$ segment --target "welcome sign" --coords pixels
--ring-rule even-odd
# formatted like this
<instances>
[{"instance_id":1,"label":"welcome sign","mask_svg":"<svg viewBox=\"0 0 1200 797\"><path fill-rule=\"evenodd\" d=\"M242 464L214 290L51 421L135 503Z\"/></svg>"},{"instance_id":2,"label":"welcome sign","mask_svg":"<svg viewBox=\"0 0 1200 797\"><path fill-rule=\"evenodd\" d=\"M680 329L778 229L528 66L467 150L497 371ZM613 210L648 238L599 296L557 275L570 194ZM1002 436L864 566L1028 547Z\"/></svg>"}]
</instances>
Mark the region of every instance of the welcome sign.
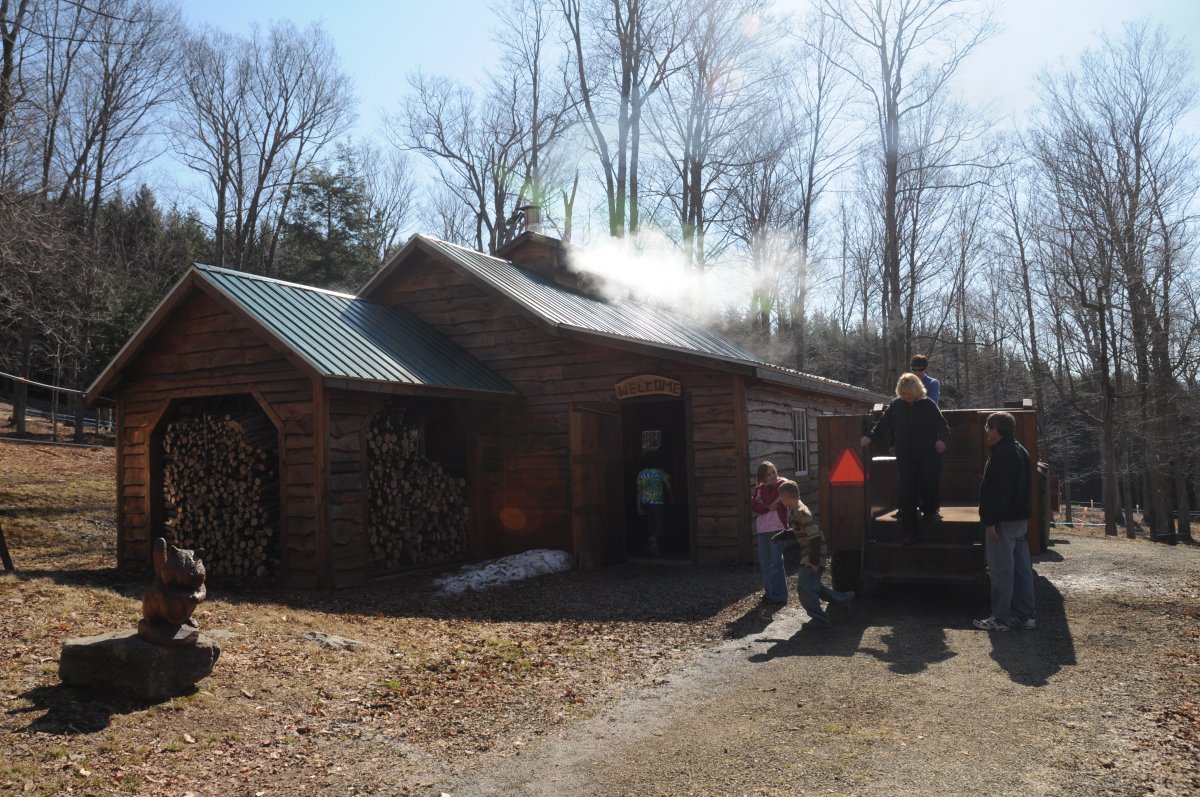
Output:
<instances>
[{"instance_id":1,"label":"welcome sign","mask_svg":"<svg viewBox=\"0 0 1200 797\"><path fill-rule=\"evenodd\" d=\"M623 380L615 385L615 394L618 399L626 399L654 395L661 395L677 397L681 395L682 389L681 382L667 377L655 375L640 375Z\"/></svg>"}]
</instances>

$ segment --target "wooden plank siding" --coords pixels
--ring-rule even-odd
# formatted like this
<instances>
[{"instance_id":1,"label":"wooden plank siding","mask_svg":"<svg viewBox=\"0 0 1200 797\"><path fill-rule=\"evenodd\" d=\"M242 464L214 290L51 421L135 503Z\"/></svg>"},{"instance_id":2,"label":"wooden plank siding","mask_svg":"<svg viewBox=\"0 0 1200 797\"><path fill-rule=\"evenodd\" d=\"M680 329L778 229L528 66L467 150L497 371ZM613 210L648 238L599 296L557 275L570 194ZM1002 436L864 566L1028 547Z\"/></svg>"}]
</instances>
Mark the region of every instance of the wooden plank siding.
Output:
<instances>
[{"instance_id":1,"label":"wooden plank siding","mask_svg":"<svg viewBox=\"0 0 1200 797\"><path fill-rule=\"evenodd\" d=\"M802 390L758 383L749 386L747 392L749 471L747 476L748 490L753 488L757 466L765 459L775 464L781 477L795 480L800 488L802 499L819 519L820 505L819 476L827 464L820 461L816 417L827 414L838 415L869 412L870 404ZM808 466L806 474L797 476L793 421L793 408L807 408L807 444Z\"/></svg>"},{"instance_id":2,"label":"wooden plank siding","mask_svg":"<svg viewBox=\"0 0 1200 797\"><path fill-rule=\"evenodd\" d=\"M150 562L150 541L161 534L161 468L154 447L173 401L242 394L251 394L282 432L280 458L282 557L288 582L296 586L317 586L323 582L325 564L321 558L315 489L317 482L312 380L267 343L241 319L201 291L193 291L174 308L169 321L126 366L117 392L118 454L118 564L144 566Z\"/></svg>"},{"instance_id":3,"label":"wooden plank siding","mask_svg":"<svg viewBox=\"0 0 1200 797\"><path fill-rule=\"evenodd\" d=\"M744 561L747 504L737 475L744 465L744 453L739 462L736 395L737 375L678 361L667 354L658 357L596 344L557 331L529 316L515 302L493 294L428 256L414 256L372 299L405 308L512 383L522 396L505 406L499 429L487 442L498 448L483 458L501 461L500 489L492 494L484 523L492 532L485 544L486 555L501 555L539 547L565 547L571 539L570 406L615 401L614 384L630 376L645 373L664 374L680 381L692 412L687 424L690 436L693 559L706 563Z\"/></svg>"}]
</instances>

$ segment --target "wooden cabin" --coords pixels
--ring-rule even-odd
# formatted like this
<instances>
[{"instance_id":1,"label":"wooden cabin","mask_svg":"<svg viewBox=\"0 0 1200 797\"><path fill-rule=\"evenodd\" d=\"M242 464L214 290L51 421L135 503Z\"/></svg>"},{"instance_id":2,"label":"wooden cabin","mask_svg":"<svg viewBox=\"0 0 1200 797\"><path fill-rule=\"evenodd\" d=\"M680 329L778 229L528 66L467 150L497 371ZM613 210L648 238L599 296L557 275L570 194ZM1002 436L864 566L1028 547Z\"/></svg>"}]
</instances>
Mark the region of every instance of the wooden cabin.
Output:
<instances>
[{"instance_id":1,"label":"wooden cabin","mask_svg":"<svg viewBox=\"0 0 1200 797\"><path fill-rule=\"evenodd\" d=\"M548 548L569 550L584 569L619 561L642 551L634 488L636 473L649 461L668 470L675 490L663 555L703 564L753 561L749 494L757 462L769 458L798 482L818 512L816 416L864 412L884 397L858 387L768 364L697 322L660 307L604 293L597 278L569 270L565 246L536 232L525 232L495 258L421 234L413 237L357 295L342 294L198 264L185 275L88 390L116 400L118 457L118 563L146 563L153 538L164 534L184 544L205 544L219 576L277 575L294 586L350 586L392 570Z\"/></svg>"}]
</instances>

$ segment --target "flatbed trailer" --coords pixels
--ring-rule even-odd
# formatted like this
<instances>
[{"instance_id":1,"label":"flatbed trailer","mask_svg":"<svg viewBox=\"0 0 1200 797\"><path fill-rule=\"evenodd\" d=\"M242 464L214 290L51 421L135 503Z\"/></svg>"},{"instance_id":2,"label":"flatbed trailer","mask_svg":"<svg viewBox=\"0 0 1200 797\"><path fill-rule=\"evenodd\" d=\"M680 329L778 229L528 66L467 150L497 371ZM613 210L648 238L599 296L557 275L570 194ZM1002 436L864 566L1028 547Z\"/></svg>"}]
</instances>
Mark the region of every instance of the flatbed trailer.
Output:
<instances>
[{"instance_id":1,"label":"flatbed trailer","mask_svg":"<svg viewBox=\"0 0 1200 797\"><path fill-rule=\"evenodd\" d=\"M1016 418L1016 438L1028 450L1034 464L1038 460L1036 411L1029 400L1007 403L1005 407L946 410L942 411L952 431L943 456L941 483L941 520L921 520L918 542L901 544L901 525L897 513L897 462L885 440L876 440L865 450L858 443L884 409L879 404L870 415L818 417L821 523L832 558L833 588L869 591L883 583L940 584L963 586L986 596L988 583L983 537L978 511L978 490L989 451L984 441L984 425L989 414L1004 409ZM1045 544L1043 515L1049 508L1039 484L1039 471L1033 466L1031 475L1034 506L1027 540L1032 554L1040 553Z\"/></svg>"}]
</instances>

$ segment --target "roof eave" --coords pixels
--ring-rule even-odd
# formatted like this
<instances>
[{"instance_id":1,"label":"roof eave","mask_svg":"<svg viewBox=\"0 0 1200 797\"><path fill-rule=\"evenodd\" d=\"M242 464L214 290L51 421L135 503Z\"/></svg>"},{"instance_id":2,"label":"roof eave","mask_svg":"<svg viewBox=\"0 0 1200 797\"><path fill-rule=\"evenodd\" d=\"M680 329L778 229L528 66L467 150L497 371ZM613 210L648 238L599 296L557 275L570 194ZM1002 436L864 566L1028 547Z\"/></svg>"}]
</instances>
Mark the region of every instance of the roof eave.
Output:
<instances>
[{"instance_id":1,"label":"roof eave","mask_svg":"<svg viewBox=\"0 0 1200 797\"><path fill-rule=\"evenodd\" d=\"M874 404L880 401L886 401L888 397L870 390L843 383L834 382L798 372L791 372L764 366L756 366L754 376L759 380L850 399Z\"/></svg>"},{"instance_id":2,"label":"roof eave","mask_svg":"<svg viewBox=\"0 0 1200 797\"><path fill-rule=\"evenodd\" d=\"M200 273L194 264L180 277L159 303L86 390L86 397L90 405L93 397L105 396L117 380L120 374L149 338L165 320L170 311L185 297Z\"/></svg>"},{"instance_id":3,"label":"roof eave","mask_svg":"<svg viewBox=\"0 0 1200 797\"><path fill-rule=\"evenodd\" d=\"M517 397L521 394L514 388L507 390L489 390L474 388L368 379L342 376L325 376L321 383L327 388L402 395L412 395L497 401L505 401Z\"/></svg>"}]
</instances>

